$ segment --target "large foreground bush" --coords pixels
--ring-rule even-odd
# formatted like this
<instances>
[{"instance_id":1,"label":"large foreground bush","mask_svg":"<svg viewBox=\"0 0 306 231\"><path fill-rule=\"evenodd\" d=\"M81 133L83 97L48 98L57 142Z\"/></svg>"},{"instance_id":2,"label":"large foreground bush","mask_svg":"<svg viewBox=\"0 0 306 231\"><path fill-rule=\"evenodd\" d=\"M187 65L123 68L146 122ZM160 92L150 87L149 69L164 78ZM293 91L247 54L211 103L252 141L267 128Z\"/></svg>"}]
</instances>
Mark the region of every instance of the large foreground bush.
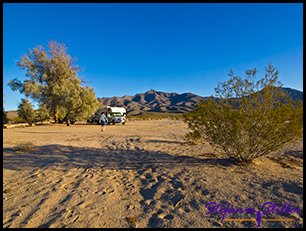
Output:
<instances>
[{"instance_id":1,"label":"large foreground bush","mask_svg":"<svg viewBox=\"0 0 306 231\"><path fill-rule=\"evenodd\" d=\"M229 75L231 80L219 83L215 90L215 97L211 96L210 98L199 103L191 113L185 114L184 120L192 131L185 135L190 139L202 139L210 143L216 150L224 152L232 159L237 162L250 162L256 158L267 154L282 147L286 144L302 137L303 133L303 105L302 101L297 101L293 102L290 96L280 89L282 85L278 80L278 71L270 64L266 71L265 77L255 82L256 68L253 70L246 70L246 77L235 76L233 70Z\"/></svg>"}]
</instances>

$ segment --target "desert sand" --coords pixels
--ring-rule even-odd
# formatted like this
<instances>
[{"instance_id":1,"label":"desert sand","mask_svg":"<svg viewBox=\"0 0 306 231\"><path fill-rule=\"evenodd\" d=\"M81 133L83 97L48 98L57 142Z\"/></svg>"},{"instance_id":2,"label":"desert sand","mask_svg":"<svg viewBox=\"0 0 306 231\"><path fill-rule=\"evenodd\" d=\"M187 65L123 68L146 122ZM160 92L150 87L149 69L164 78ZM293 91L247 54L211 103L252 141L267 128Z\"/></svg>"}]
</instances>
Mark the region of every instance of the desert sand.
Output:
<instances>
[{"instance_id":1,"label":"desert sand","mask_svg":"<svg viewBox=\"0 0 306 231\"><path fill-rule=\"evenodd\" d=\"M211 211L206 207L208 203L215 202L225 208L230 202L230 208L241 209L252 208L263 211L262 205L268 201L281 206L285 205L300 209L300 213L270 213L262 215L261 219L273 219L260 222L260 227L303 227L303 144L301 140L267 156L258 158L249 166L236 165L225 156L218 154L207 144L192 145L184 140L184 135L188 130L187 125L179 120L164 119L153 121L129 121L124 125L119 124L106 126L106 131L101 133L99 125L76 124L69 127L63 124L55 125L43 125L23 128L3 129L3 227L155 227L257 227L257 222L252 220L223 220L220 213L205 214ZM232 213L227 215L226 219L256 219L256 214ZM288 219L279 221L274 219Z\"/></svg>"}]
</instances>

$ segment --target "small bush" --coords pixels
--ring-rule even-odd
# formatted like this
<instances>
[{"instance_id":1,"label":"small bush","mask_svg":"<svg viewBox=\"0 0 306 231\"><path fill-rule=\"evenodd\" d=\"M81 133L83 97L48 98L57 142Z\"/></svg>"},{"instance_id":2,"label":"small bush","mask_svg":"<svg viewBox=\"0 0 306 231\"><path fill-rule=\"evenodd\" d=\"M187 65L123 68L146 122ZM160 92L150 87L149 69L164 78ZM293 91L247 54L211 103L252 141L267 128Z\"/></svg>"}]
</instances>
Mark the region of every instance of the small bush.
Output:
<instances>
[{"instance_id":1,"label":"small bush","mask_svg":"<svg viewBox=\"0 0 306 231\"><path fill-rule=\"evenodd\" d=\"M187 138L193 140L202 139L208 142L215 148L224 152L233 160L240 163L248 163L256 158L267 154L282 147L286 144L302 137L303 133L303 105L302 101L297 101L293 102L290 96L281 90L282 84L277 81L278 76L278 72L270 63L268 68L266 68L266 76L255 83L256 68L253 70L246 70L246 79L236 76L232 70L230 74L231 79L222 83L219 82L217 88L215 88L215 99L212 95L210 98L199 103L192 112L184 115L184 120L192 131L186 134Z\"/></svg>"},{"instance_id":2,"label":"small bush","mask_svg":"<svg viewBox=\"0 0 306 231\"><path fill-rule=\"evenodd\" d=\"M25 142L27 143L19 143L14 149L15 152L25 152L35 149L35 145L34 144L30 142Z\"/></svg>"},{"instance_id":3,"label":"small bush","mask_svg":"<svg viewBox=\"0 0 306 231\"><path fill-rule=\"evenodd\" d=\"M18 124L16 123L22 123L23 121L24 120L20 117L15 117L17 118L8 118L8 123L11 123L16 124L14 123Z\"/></svg>"}]
</instances>

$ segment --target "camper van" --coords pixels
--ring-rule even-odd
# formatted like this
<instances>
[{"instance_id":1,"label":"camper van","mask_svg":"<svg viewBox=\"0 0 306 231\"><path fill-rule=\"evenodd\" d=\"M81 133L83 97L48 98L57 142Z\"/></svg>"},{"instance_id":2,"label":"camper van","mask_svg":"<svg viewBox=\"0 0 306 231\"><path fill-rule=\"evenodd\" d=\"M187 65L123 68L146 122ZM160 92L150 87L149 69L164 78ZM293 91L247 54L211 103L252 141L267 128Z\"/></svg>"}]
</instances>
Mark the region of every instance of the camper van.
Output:
<instances>
[{"instance_id":1,"label":"camper van","mask_svg":"<svg viewBox=\"0 0 306 231\"><path fill-rule=\"evenodd\" d=\"M91 120L90 123L95 123L99 124L99 120L102 113L103 112L104 112L106 117L107 117L108 123L109 124L113 123L111 124L115 125L117 123L121 123L123 126L126 122L126 109L122 107L113 107L107 106L103 108L98 108L98 109L95 114L91 116Z\"/></svg>"}]
</instances>

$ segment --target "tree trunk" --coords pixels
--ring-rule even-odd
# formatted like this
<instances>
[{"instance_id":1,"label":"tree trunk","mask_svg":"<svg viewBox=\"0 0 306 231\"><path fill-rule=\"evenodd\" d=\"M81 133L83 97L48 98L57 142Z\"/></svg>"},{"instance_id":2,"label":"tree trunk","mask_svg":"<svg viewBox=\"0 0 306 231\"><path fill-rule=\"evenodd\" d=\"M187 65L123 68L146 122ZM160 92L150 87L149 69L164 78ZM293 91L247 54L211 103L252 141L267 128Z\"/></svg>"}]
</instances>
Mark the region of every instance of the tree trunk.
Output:
<instances>
[{"instance_id":1,"label":"tree trunk","mask_svg":"<svg viewBox=\"0 0 306 231\"><path fill-rule=\"evenodd\" d=\"M55 123L58 123L58 112L59 114L58 109L58 105L56 105L54 109L54 117Z\"/></svg>"},{"instance_id":2,"label":"tree trunk","mask_svg":"<svg viewBox=\"0 0 306 231\"><path fill-rule=\"evenodd\" d=\"M66 122L67 126L70 126L69 115L69 111L66 115Z\"/></svg>"}]
</instances>

